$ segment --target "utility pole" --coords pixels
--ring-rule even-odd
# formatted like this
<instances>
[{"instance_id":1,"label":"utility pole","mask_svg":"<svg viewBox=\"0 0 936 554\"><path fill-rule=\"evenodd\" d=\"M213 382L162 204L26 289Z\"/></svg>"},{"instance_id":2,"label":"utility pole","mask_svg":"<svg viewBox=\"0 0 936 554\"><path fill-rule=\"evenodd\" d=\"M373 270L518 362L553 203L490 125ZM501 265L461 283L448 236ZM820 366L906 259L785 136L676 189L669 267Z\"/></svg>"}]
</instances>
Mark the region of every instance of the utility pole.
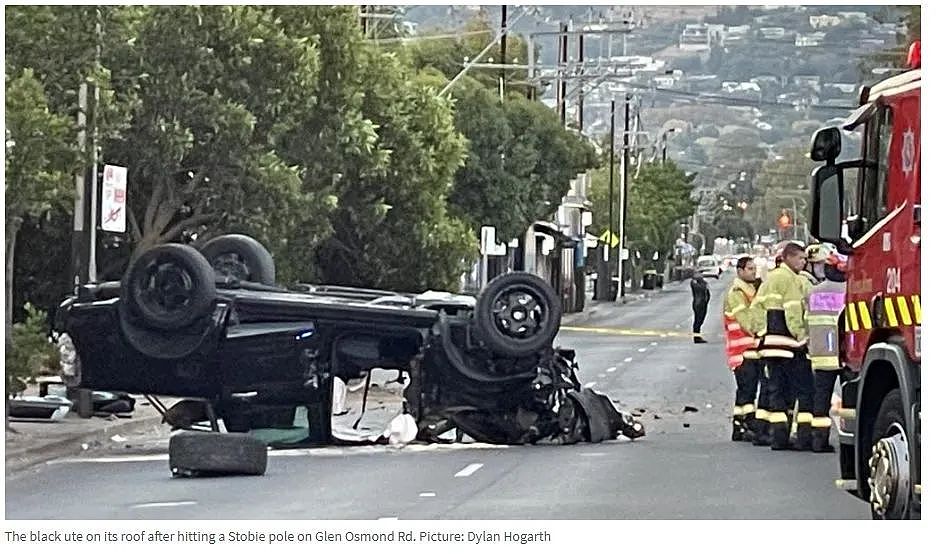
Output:
<instances>
[{"instance_id":1,"label":"utility pole","mask_svg":"<svg viewBox=\"0 0 936 554\"><path fill-rule=\"evenodd\" d=\"M87 172L87 166L83 163L81 168L75 173L75 193L73 223L72 250L72 262L73 274L72 285L76 294L79 285L88 283L89 250L88 246L90 234L88 230L90 195L86 184ZM78 149L81 153L83 161L87 160L88 145L87 132L88 97L88 84L83 82L79 85L78 98L77 127L78 131Z\"/></svg>"},{"instance_id":2,"label":"utility pole","mask_svg":"<svg viewBox=\"0 0 936 554\"><path fill-rule=\"evenodd\" d=\"M581 87L578 94L578 127L579 131L584 131L584 91ZM585 42L585 34L583 32L579 34L578 57L580 71L584 66L585 54L585 50L584 46Z\"/></svg>"},{"instance_id":3,"label":"utility pole","mask_svg":"<svg viewBox=\"0 0 936 554\"><path fill-rule=\"evenodd\" d=\"M609 167L610 168L609 177L608 237L605 253L605 264L607 268L608 282L603 292L606 300L612 300L611 295L611 287L614 273L611 264L611 251L614 233L613 216L614 180L615 129L615 121L616 103L613 98L611 102L610 127L610 143L609 152L610 156Z\"/></svg>"},{"instance_id":4,"label":"utility pole","mask_svg":"<svg viewBox=\"0 0 936 554\"><path fill-rule=\"evenodd\" d=\"M557 72L557 108L563 127L565 127L566 119L566 82L564 73L568 62L568 24L560 24L559 47L559 68Z\"/></svg>"},{"instance_id":5,"label":"utility pole","mask_svg":"<svg viewBox=\"0 0 936 554\"><path fill-rule=\"evenodd\" d=\"M619 224L620 231L619 254L619 270L621 274L618 284L617 296L616 299L622 299L624 289L623 285L624 277L623 252L625 242L626 230L626 217L628 201L628 192L630 145L630 111L631 97L628 93L625 98L625 112L623 146L623 154L621 164L621 178ZM637 276L632 274L632 282L636 282Z\"/></svg>"},{"instance_id":6,"label":"utility pole","mask_svg":"<svg viewBox=\"0 0 936 554\"><path fill-rule=\"evenodd\" d=\"M501 5L501 31L500 54L500 62L502 66L500 78L500 98L502 102L506 94L506 88L507 84L506 77L506 57L508 40L507 33L507 5Z\"/></svg>"},{"instance_id":7,"label":"utility pole","mask_svg":"<svg viewBox=\"0 0 936 554\"><path fill-rule=\"evenodd\" d=\"M368 13L369 7L366 5L361 5L361 14L360 18L362 33L365 39L367 38L368 34Z\"/></svg>"}]
</instances>

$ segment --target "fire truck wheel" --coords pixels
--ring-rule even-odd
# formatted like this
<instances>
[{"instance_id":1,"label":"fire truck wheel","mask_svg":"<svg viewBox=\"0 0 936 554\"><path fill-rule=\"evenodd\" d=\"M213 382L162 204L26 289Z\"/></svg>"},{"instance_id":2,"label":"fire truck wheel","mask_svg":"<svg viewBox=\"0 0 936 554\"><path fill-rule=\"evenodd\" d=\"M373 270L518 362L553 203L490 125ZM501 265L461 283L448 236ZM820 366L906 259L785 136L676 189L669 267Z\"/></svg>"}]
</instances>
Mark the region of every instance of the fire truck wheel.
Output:
<instances>
[{"instance_id":1,"label":"fire truck wheel","mask_svg":"<svg viewBox=\"0 0 936 554\"><path fill-rule=\"evenodd\" d=\"M906 519L910 517L912 480L910 459L912 448L909 440L900 391L896 389L889 392L884 398L873 427L871 455L868 461L871 514L874 519Z\"/></svg>"},{"instance_id":2,"label":"fire truck wheel","mask_svg":"<svg viewBox=\"0 0 936 554\"><path fill-rule=\"evenodd\" d=\"M217 237L208 241L201 249L202 254L207 258L219 277L232 277L242 281L253 282L268 285L275 285L275 267L272 255L260 242L249 236L237 234L230 234Z\"/></svg>"},{"instance_id":3,"label":"fire truck wheel","mask_svg":"<svg viewBox=\"0 0 936 554\"><path fill-rule=\"evenodd\" d=\"M556 293L544 280L533 274L521 272L511 272L499 276L488 283L480 293L474 312L474 317L479 336L487 347L496 354L513 357L521 357L533 354L551 345L559 329L561 318L561 303Z\"/></svg>"},{"instance_id":4,"label":"fire truck wheel","mask_svg":"<svg viewBox=\"0 0 936 554\"><path fill-rule=\"evenodd\" d=\"M169 447L169 464L173 476L184 477L218 476L223 475L264 475L267 465L267 450L264 443L246 434L188 431L182 431L171 436Z\"/></svg>"},{"instance_id":5,"label":"fire truck wheel","mask_svg":"<svg viewBox=\"0 0 936 554\"><path fill-rule=\"evenodd\" d=\"M121 283L120 302L135 319L145 326L154 329L170 331L187 327L197 320L211 313L216 295L214 271L206 259L196 250L190 246L178 244L164 244L146 251L130 265Z\"/></svg>"}]
</instances>

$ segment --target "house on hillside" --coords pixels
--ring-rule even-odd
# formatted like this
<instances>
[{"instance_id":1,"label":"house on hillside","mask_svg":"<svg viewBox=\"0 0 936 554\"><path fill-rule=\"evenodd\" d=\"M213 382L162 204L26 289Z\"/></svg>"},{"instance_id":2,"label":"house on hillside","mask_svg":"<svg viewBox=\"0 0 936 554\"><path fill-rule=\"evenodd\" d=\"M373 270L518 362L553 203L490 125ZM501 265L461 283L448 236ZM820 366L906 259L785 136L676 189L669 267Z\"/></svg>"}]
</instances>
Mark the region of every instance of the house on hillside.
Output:
<instances>
[{"instance_id":1,"label":"house on hillside","mask_svg":"<svg viewBox=\"0 0 936 554\"><path fill-rule=\"evenodd\" d=\"M809 17L810 26L814 29L818 29L839 26L842 22L842 17L835 15L830 15L822 14L824 15L812 16Z\"/></svg>"},{"instance_id":2,"label":"house on hillside","mask_svg":"<svg viewBox=\"0 0 936 554\"><path fill-rule=\"evenodd\" d=\"M816 47L821 45L825 38L826 32L815 32L811 33L796 33L795 46L800 47Z\"/></svg>"},{"instance_id":3,"label":"house on hillside","mask_svg":"<svg viewBox=\"0 0 936 554\"><path fill-rule=\"evenodd\" d=\"M777 41L786 39L787 30L783 27L762 27L759 31L761 37L765 40Z\"/></svg>"}]
</instances>

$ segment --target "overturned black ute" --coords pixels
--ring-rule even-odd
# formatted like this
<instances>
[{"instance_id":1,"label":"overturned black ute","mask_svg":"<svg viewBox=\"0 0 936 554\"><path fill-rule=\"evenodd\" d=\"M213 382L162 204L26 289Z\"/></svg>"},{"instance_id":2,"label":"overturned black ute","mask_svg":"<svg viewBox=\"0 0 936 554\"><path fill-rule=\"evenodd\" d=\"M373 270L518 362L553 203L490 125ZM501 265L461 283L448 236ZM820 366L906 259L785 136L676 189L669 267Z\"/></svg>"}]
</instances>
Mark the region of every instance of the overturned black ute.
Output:
<instances>
[{"instance_id":1,"label":"overturned black ute","mask_svg":"<svg viewBox=\"0 0 936 554\"><path fill-rule=\"evenodd\" d=\"M67 379L72 386L199 399L205 404L207 417L222 420L228 432L293 426L297 408L304 407L308 425L307 445L333 443L331 424L333 379L359 377L374 368L397 369L409 373L404 409L416 420L419 440L436 441L441 433L456 428L483 442L510 443L595 441L642 434L641 427L616 411L608 399L579 385L573 351L553 348L561 317L558 298L548 285L535 275L516 271L492 280L477 297L432 293L417 295L354 288L306 285L292 289L277 287L272 256L260 243L245 235L225 235L209 241L200 250L177 243L149 249L133 262L121 282L86 285L63 303L56 318Z\"/></svg>"}]
</instances>

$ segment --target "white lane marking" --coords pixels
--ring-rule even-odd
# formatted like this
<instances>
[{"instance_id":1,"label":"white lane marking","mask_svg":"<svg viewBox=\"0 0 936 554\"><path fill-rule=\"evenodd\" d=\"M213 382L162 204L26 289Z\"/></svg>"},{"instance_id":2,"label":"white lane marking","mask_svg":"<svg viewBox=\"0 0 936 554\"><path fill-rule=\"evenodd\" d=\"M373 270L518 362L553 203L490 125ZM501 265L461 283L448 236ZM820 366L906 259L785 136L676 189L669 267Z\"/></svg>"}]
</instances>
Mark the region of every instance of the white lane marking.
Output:
<instances>
[{"instance_id":1,"label":"white lane marking","mask_svg":"<svg viewBox=\"0 0 936 554\"><path fill-rule=\"evenodd\" d=\"M656 346L659 344L656 342L652 342L651 341L650 346Z\"/></svg>"},{"instance_id":2,"label":"white lane marking","mask_svg":"<svg viewBox=\"0 0 936 554\"><path fill-rule=\"evenodd\" d=\"M629 357L624 360L625 363L629 363L632 362L633 358L631 357Z\"/></svg>"},{"instance_id":3,"label":"white lane marking","mask_svg":"<svg viewBox=\"0 0 936 554\"><path fill-rule=\"evenodd\" d=\"M483 467L484 464L480 463L472 463L467 466L455 474L454 477L466 477L470 476Z\"/></svg>"},{"instance_id":4,"label":"white lane marking","mask_svg":"<svg viewBox=\"0 0 936 554\"><path fill-rule=\"evenodd\" d=\"M615 366L608 368L607 371L608 373L612 373L616 371L617 371L618 368Z\"/></svg>"},{"instance_id":5,"label":"white lane marking","mask_svg":"<svg viewBox=\"0 0 936 554\"><path fill-rule=\"evenodd\" d=\"M272 450L268 452L268 457L342 457L352 455L409 452L434 452L456 450L479 450L512 448L511 446L477 442L479 443L427 444L410 444L401 449L397 447L381 445L375 445L340 447L287 449L283 450ZM47 461L46 465L95 463L125 463L163 461L169 461L168 453L158 454L98 457L94 458L77 457Z\"/></svg>"},{"instance_id":6,"label":"white lane marking","mask_svg":"<svg viewBox=\"0 0 936 554\"><path fill-rule=\"evenodd\" d=\"M436 493L434 492L422 492L418 495L421 497L427 498L436 497Z\"/></svg>"},{"instance_id":7,"label":"white lane marking","mask_svg":"<svg viewBox=\"0 0 936 554\"><path fill-rule=\"evenodd\" d=\"M172 502L157 502L137 504L130 507L132 508L150 508L173 507L181 506L194 505L198 503L195 501L176 501Z\"/></svg>"},{"instance_id":8,"label":"white lane marking","mask_svg":"<svg viewBox=\"0 0 936 554\"><path fill-rule=\"evenodd\" d=\"M597 383L593 382L587 382L584 387L587 388L591 388Z\"/></svg>"},{"instance_id":9,"label":"white lane marking","mask_svg":"<svg viewBox=\"0 0 936 554\"><path fill-rule=\"evenodd\" d=\"M377 521L396 521L400 518L393 516L389 516L387 517L383 517L377 518Z\"/></svg>"},{"instance_id":10,"label":"white lane marking","mask_svg":"<svg viewBox=\"0 0 936 554\"><path fill-rule=\"evenodd\" d=\"M647 348L639 348L638 351L640 353L646 352Z\"/></svg>"},{"instance_id":11,"label":"white lane marking","mask_svg":"<svg viewBox=\"0 0 936 554\"><path fill-rule=\"evenodd\" d=\"M606 453L602 453L601 452L597 453L581 453L580 456L587 457L595 457L606 456Z\"/></svg>"}]
</instances>

